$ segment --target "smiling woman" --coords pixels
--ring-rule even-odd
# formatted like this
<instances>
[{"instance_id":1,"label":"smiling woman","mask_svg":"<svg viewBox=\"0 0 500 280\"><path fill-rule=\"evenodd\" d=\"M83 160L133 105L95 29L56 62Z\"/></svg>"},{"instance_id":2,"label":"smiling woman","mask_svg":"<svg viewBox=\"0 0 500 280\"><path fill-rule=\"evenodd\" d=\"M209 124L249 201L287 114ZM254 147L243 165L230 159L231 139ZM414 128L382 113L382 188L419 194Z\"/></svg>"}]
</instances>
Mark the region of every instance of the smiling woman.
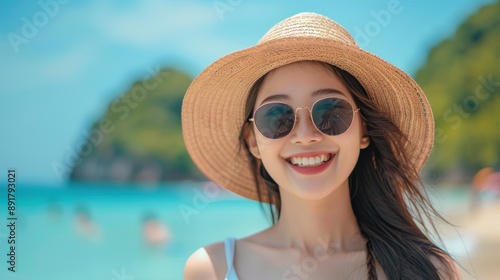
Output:
<instances>
[{"instance_id":1,"label":"smiling woman","mask_svg":"<svg viewBox=\"0 0 500 280\"><path fill-rule=\"evenodd\" d=\"M185 96L182 109L183 135L190 156L204 174L223 187L242 196L268 204L273 222L272 227L241 239L229 238L222 242L208 245L193 253L186 263L184 279L458 279L459 275L450 256L430 240L424 224L431 220L431 214L440 217L428 200L418 174L432 148L434 130L432 113L425 95L418 85L404 72L374 55L360 49L346 30L334 21L315 13L301 13L279 23L268 31L256 46L223 57L204 70L192 83Z\"/></svg>"}]
</instances>

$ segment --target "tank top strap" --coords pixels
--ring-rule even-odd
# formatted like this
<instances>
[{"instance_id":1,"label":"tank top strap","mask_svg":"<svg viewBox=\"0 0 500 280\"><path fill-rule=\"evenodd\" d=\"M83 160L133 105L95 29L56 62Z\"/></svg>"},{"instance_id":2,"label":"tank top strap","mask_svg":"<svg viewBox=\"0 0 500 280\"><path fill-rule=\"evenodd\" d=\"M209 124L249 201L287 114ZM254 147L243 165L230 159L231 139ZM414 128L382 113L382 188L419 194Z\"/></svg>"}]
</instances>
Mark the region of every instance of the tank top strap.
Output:
<instances>
[{"instance_id":1,"label":"tank top strap","mask_svg":"<svg viewBox=\"0 0 500 280\"><path fill-rule=\"evenodd\" d=\"M236 239L232 237L230 237L225 239L225 253L227 266L228 270L227 271L226 277L225 279L229 280L238 279L238 278L235 272L233 264L234 260L235 243Z\"/></svg>"}]
</instances>

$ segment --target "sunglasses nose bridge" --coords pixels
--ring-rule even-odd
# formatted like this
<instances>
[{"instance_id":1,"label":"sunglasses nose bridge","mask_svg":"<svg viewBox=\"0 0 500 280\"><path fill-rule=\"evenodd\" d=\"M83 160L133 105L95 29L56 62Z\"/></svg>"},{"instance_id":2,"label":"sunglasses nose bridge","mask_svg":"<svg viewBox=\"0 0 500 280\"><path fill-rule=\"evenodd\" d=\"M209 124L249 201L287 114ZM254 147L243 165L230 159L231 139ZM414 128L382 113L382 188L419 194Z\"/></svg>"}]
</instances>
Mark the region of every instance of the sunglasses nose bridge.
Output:
<instances>
[{"instance_id":1,"label":"sunglasses nose bridge","mask_svg":"<svg viewBox=\"0 0 500 280\"><path fill-rule=\"evenodd\" d=\"M298 121L299 120L298 111L301 109L307 109L306 116L305 116L306 118L305 119L310 119L312 123L312 113L310 108L308 107L299 107L295 109L295 121ZM302 119L304 119L305 118L303 116Z\"/></svg>"},{"instance_id":2,"label":"sunglasses nose bridge","mask_svg":"<svg viewBox=\"0 0 500 280\"><path fill-rule=\"evenodd\" d=\"M312 116L312 112L310 108L308 107L300 107L295 109L295 122L294 127L296 130L300 122L303 126L304 124L304 122L302 121L301 123L301 119L306 121L308 128L308 129L312 128L316 129L316 126L313 121ZM299 109L307 109L303 115L299 117L299 112L298 114Z\"/></svg>"}]
</instances>

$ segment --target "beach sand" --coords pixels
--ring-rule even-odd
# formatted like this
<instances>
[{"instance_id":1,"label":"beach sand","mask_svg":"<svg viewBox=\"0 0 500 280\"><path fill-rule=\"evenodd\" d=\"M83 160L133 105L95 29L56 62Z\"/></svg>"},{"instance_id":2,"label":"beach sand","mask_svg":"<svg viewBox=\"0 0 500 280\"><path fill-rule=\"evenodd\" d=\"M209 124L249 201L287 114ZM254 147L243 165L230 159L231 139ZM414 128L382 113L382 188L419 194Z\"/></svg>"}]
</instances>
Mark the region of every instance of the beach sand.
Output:
<instances>
[{"instance_id":1,"label":"beach sand","mask_svg":"<svg viewBox=\"0 0 500 280\"><path fill-rule=\"evenodd\" d=\"M460 269L464 280L474 279L487 280L500 280L500 199L496 199L478 206L472 211L468 209L462 213L457 213L450 221L459 226L455 229L460 233L460 238L454 238L458 241L456 246L461 248L461 250L455 250L461 255L457 259L458 263L464 267Z\"/></svg>"}]
</instances>

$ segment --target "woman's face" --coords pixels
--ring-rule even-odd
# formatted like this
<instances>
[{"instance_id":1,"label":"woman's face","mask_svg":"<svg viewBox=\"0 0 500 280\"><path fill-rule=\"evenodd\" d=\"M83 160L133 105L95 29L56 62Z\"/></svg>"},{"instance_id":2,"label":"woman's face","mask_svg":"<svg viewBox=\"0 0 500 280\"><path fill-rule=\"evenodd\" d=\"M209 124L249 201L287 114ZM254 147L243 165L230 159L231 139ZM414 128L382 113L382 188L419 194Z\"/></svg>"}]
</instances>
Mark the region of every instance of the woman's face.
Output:
<instances>
[{"instance_id":1,"label":"woman's face","mask_svg":"<svg viewBox=\"0 0 500 280\"><path fill-rule=\"evenodd\" d=\"M357 107L350 93L335 74L318 63L308 62L298 62L281 67L268 74L257 96L254 112L262 104L278 101L290 105L294 110L301 107L297 112L297 122L290 134L278 139L269 139L262 135L254 124L247 138L252 154L261 159L267 171L280 187L281 191L286 191L302 199L313 200L324 198L343 185L347 187L347 180L356 163L361 149L367 147L369 143L368 137L363 137L363 126L359 112L354 114L351 126L347 131L339 135L333 136L326 135L317 130L311 120L309 110L303 107L311 108L315 101L327 97L344 98L356 109ZM317 157L321 160L322 164L306 162L305 158ZM321 94L313 96L314 91L332 89ZM301 167L295 165L308 165ZM310 168L311 163L315 166Z\"/></svg>"}]
</instances>

